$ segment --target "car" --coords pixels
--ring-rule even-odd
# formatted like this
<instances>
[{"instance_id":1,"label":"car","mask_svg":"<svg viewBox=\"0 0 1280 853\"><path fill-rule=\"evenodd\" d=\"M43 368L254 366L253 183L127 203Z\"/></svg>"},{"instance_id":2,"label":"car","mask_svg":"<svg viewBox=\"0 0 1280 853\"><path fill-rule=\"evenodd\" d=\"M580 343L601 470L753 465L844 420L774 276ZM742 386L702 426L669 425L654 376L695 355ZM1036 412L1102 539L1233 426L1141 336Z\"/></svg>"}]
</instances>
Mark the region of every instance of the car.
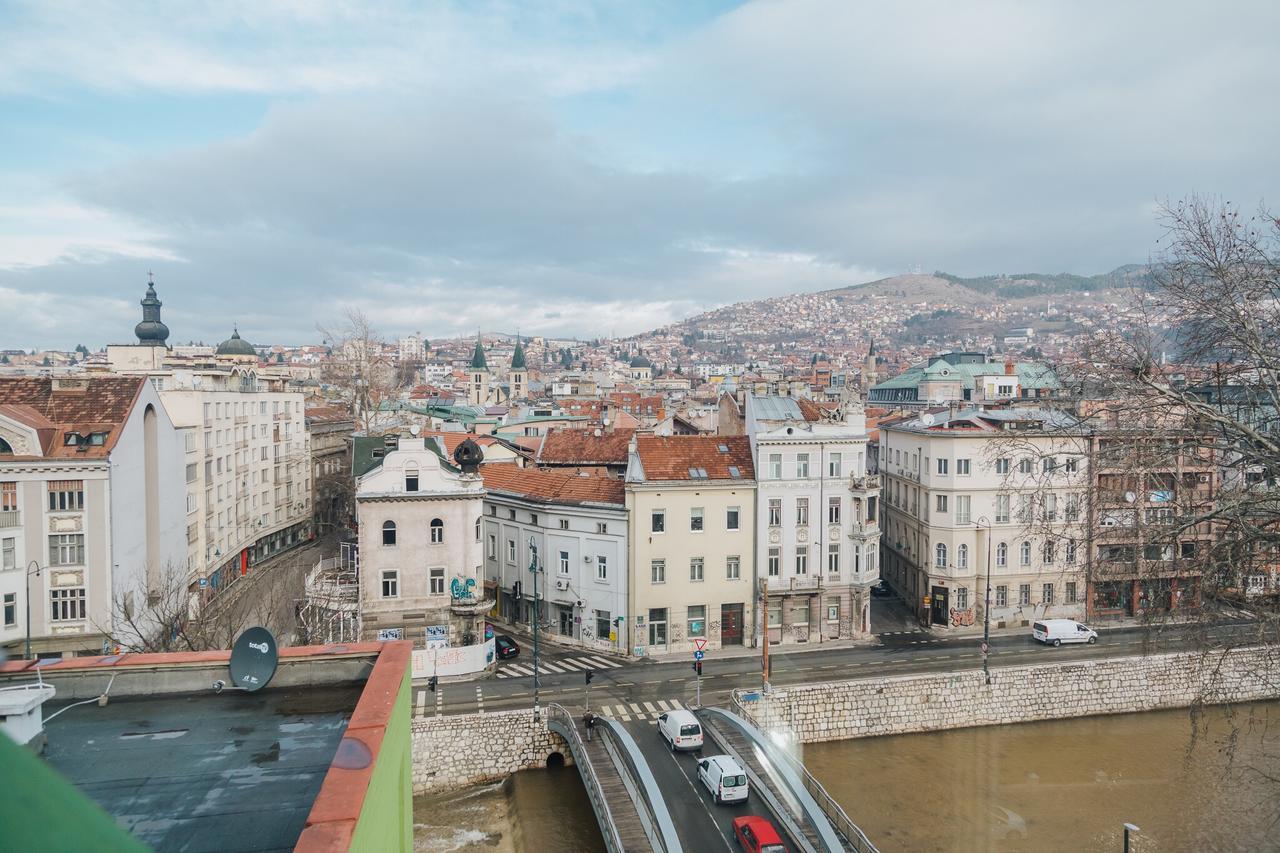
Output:
<instances>
[{"instance_id":1,"label":"car","mask_svg":"<svg viewBox=\"0 0 1280 853\"><path fill-rule=\"evenodd\" d=\"M504 635L497 635L495 638L495 649L497 657L502 660L514 658L518 656L520 652L520 647L510 636Z\"/></svg>"},{"instance_id":2,"label":"car","mask_svg":"<svg viewBox=\"0 0 1280 853\"><path fill-rule=\"evenodd\" d=\"M659 715L657 728L659 735L666 741L673 752L679 750L697 750L703 746L703 733L700 725L694 714L687 710L676 710Z\"/></svg>"},{"instance_id":3,"label":"car","mask_svg":"<svg viewBox=\"0 0 1280 853\"><path fill-rule=\"evenodd\" d=\"M1032 637L1043 643L1059 646L1063 643L1096 643L1098 636L1096 631L1074 620L1068 619L1045 619L1033 623Z\"/></svg>"},{"instance_id":4,"label":"car","mask_svg":"<svg viewBox=\"0 0 1280 853\"><path fill-rule=\"evenodd\" d=\"M712 795L714 800L718 804L747 801L749 793L747 777L740 765L729 755L718 755L702 759L698 763L697 777Z\"/></svg>"},{"instance_id":5,"label":"car","mask_svg":"<svg viewBox=\"0 0 1280 853\"><path fill-rule=\"evenodd\" d=\"M878 583L871 587L871 593L872 597L888 597L892 595L892 591L884 580L880 580Z\"/></svg>"},{"instance_id":6,"label":"car","mask_svg":"<svg viewBox=\"0 0 1280 853\"><path fill-rule=\"evenodd\" d=\"M787 849L778 832L768 820L759 816L742 816L734 819L732 823L735 837L744 853L787 853Z\"/></svg>"}]
</instances>

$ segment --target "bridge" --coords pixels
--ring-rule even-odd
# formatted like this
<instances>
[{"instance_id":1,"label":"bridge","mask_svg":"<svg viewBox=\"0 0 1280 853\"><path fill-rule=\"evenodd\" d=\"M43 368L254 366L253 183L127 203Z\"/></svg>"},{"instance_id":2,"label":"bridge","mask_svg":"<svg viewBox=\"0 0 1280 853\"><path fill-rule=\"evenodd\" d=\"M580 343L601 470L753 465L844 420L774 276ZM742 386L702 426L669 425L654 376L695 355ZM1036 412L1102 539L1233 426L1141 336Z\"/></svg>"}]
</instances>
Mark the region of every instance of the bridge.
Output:
<instances>
[{"instance_id":1,"label":"bridge","mask_svg":"<svg viewBox=\"0 0 1280 853\"><path fill-rule=\"evenodd\" d=\"M876 853L876 848L798 760L749 722L735 698L733 710L707 706L694 711L704 729L704 748L694 753L672 753L649 720L622 721L608 716L597 716L593 739L589 740L581 718L559 704L547 706L547 726L566 740L585 787L608 851L649 851L671 853L739 849L731 828L734 818L750 814L765 817L777 828L789 850L798 853ZM750 795L745 803L716 805L696 777L696 764L701 757L722 754L733 756L748 775Z\"/></svg>"}]
</instances>

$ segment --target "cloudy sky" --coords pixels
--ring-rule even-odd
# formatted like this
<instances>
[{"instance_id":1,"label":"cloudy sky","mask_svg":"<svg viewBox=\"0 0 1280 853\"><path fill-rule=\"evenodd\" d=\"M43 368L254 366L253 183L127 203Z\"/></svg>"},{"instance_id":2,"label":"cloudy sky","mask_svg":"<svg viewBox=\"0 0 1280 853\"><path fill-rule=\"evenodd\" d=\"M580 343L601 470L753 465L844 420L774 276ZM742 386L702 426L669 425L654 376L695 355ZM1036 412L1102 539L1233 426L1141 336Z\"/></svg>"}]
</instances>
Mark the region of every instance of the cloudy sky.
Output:
<instances>
[{"instance_id":1,"label":"cloudy sky","mask_svg":"<svg viewBox=\"0 0 1280 853\"><path fill-rule=\"evenodd\" d=\"M154 271L173 341L222 339L234 323L254 342L308 342L350 306L362 307L384 333L449 336L476 329L590 336L636 332L728 301L856 283L916 268L968 274L1027 271L1095 273L1148 258L1157 239L1156 204L1194 192L1216 194L1249 207L1279 198L1280 2L1217 2L711 2L388 3L233 0L197 3L0 1L0 303L6 307L0 347L64 347L129 340L149 269Z\"/></svg>"}]
</instances>

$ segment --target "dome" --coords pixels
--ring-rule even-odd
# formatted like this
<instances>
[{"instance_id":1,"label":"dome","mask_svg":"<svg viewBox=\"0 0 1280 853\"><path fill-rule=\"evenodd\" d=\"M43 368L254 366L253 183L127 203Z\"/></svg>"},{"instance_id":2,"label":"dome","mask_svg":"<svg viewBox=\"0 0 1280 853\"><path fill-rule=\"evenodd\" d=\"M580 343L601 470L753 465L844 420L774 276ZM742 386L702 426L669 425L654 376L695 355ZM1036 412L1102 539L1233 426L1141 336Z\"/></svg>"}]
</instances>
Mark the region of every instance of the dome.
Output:
<instances>
[{"instance_id":1,"label":"dome","mask_svg":"<svg viewBox=\"0 0 1280 853\"><path fill-rule=\"evenodd\" d=\"M233 329L233 335L227 340L219 344L216 350L217 356L250 356L256 358L257 354L253 346L239 336L238 329Z\"/></svg>"},{"instance_id":2,"label":"dome","mask_svg":"<svg viewBox=\"0 0 1280 853\"><path fill-rule=\"evenodd\" d=\"M651 368L651 363L643 354L637 353L632 359L630 363L630 367L635 368Z\"/></svg>"}]
</instances>

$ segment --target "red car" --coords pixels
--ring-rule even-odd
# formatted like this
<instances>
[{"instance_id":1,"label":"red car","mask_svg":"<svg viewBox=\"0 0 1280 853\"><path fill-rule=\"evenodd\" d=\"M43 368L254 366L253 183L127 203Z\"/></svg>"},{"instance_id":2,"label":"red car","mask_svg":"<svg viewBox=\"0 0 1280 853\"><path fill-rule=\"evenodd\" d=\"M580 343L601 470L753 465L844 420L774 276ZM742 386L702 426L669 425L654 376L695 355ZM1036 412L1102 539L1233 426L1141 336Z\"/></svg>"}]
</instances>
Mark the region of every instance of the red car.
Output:
<instances>
[{"instance_id":1,"label":"red car","mask_svg":"<svg viewBox=\"0 0 1280 853\"><path fill-rule=\"evenodd\" d=\"M744 853L788 853L778 833L767 819L757 816L742 816L734 819L732 823L735 835Z\"/></svg>"}]
</instances>

